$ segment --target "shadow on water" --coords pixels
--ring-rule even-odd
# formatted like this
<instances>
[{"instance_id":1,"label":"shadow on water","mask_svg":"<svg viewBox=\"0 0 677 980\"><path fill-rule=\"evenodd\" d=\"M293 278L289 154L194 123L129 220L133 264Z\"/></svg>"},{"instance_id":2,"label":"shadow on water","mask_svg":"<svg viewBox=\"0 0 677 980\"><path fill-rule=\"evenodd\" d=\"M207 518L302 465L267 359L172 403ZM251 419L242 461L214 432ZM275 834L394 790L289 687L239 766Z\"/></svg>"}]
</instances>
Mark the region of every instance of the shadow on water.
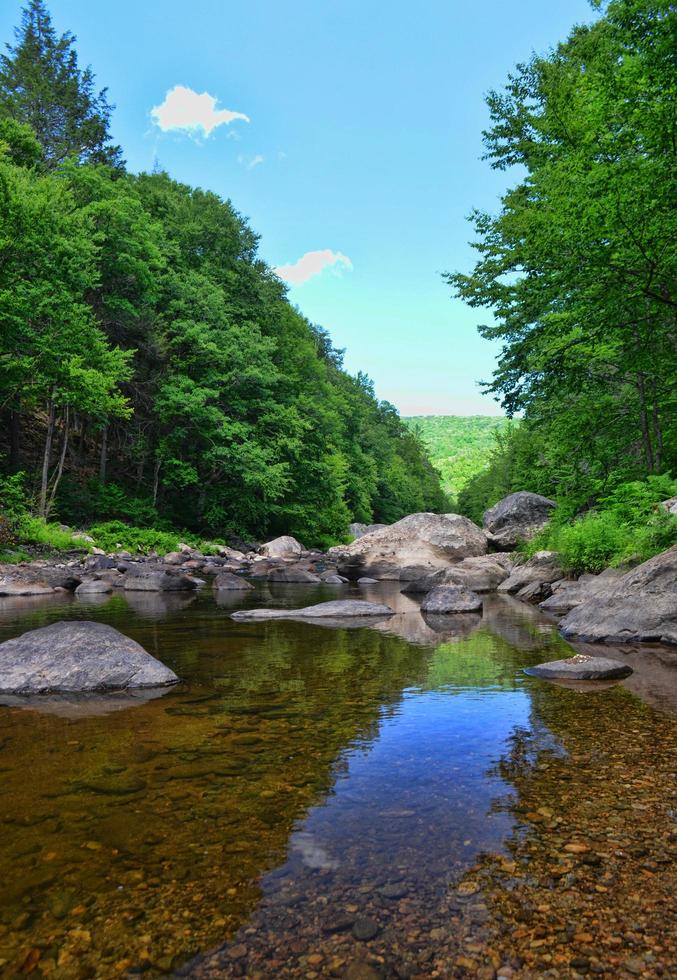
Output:
<instances>
[{"instance_id":1,"label":"shadow on water","mask_svg":"<svg viewBox=\"0 0 677 980\"><path fill-rule=\"evenodd\" d=\"M227 614L235 608L276 605L292 608L358 591L328 587L261 586L244 596L114 595L98 606L71 599L0 602L0 640L62 618L93 618L118 627L175 670L183 681L154 700L141 697L103 717L98 707L63 699L55 711L0 708L0 775L3 784L0 849L0 966L11 976L19 970L63 978L118 976L130 970L171 971L188 961L194 974L210 975L309 976L343 968L362 950L383 959L380 970L415 968L424 975L437 956L477 955L458 944L464 931L501 940L473 877L500 870L530 833L521 816L526 783L540 756L572 758L571 738L623 712L626 724L639 718L662 719L621 687L592 694L566 691L522 675L521 667L571 651L535 609L502 597L487 597L483 616L422 618L417 603L389 584L360 589L361 597L389 602L397 612L391 619L349 630L296 622L234 623ZM636 688L651 700L671 668L669 654L656 650L662 668ZM377 932L364 946L353 934L365 919ZM515 745L531 741L538 749L519 749L525 764L516 777ZM615 743L624 741L616 722Z\"/></svg>"}]
</instances>

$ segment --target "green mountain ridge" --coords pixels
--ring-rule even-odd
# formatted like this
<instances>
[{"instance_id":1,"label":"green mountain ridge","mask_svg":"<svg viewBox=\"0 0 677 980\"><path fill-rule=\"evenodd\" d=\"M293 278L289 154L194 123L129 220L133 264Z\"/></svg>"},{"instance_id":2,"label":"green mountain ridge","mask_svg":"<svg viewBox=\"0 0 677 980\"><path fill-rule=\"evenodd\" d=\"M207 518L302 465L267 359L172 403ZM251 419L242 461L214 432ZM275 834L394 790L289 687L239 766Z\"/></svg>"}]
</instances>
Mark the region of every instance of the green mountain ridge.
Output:
<instances>
[{"instance_id":1,"label":"green mountain ridge","mask_svg":"<svg viewBox=\"0 0 677 980\"><path fill-rule=\"evenodd\" d=\"M456 497L467 482L487 467L492 452L496 445L496 435L511 422L507 418L498 416L455 416L422 415L405 417L401 420L419 436L428 452L431 461L441 474L443 486L446 492Z\"/></svg>"}]
</instances>

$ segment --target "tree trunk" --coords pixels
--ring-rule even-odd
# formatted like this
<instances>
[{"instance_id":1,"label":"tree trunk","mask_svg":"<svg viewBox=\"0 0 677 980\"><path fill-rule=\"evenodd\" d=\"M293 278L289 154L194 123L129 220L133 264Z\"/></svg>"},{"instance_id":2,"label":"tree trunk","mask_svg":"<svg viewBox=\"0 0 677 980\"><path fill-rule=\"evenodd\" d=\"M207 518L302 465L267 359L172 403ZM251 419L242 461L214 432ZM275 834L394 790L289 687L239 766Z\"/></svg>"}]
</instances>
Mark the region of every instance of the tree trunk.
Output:
<instances>
[{"instance_id":1,"label":"tree trunk","mask_svg":"<svg viewBox=\"0 0 677 980\"><path fill-rule=\"evenodd\" d=\"M654 457L650 434L646 397L644 373L640 371L637 375L637 388L639 396L641 431L647 469L650 473L654 471Z\"/></svg>"},{"instance_id":2,"label":"tree trunk","mask_svg":"<svg viewBox=\"0 0 677 980\"><path fill-rule=\"evenodd\" d=\"M53 504L58 486L63 472L64 464L67 450L69 434L69 407L66 406L64 417L64 431L62 449L52 488L47 507L47 516Z\"/></svg>"},{"instance_id":3,"label":"tree trunk","mask_svg":"<svg viewBox=\"0 0 677 980\"><path fill-rule=\"evenodd\" d=\"M99 481L103 486L106 481L107 455L108 445L108 424L107 422L103 429L101 443L100 457L99 474Z\"/></svg>"},{"instance_id":4,"label":"tree trunk","mask_svg":"<svg viewBox=\"0 0 677 980\"><path fill-rule=\"evenodd\" d=\"M663 439L662 428L658 408L658 400L656 380L654 376L652 380L652 418L654 439L655 451L655 466L657 473L661 469L663 461Z\"/></svg>"},{"instance_id":5,"label":"tree trunk","mask_svg":"<svg viewBox=\"0 0 677 980\"><path fill-rule=\"evenodd\" d=\"M55 421L55 399L56 389L53 389L49 401L48 420L43 459L38 514L45 519L47 511L47 491L50 460Z\"/></svg>"},{"instance_id":6,"label":"tree trunk","mask_svg":"<svg viewBox=\"0 0 677 980\"><path fill-rule=\"evenodd\" d=\"M159 487L159 476L161 464L161 460L157 460L155 464L154 470L153 481L153 506L156 506Z\"/></svg>"}]
</instances>

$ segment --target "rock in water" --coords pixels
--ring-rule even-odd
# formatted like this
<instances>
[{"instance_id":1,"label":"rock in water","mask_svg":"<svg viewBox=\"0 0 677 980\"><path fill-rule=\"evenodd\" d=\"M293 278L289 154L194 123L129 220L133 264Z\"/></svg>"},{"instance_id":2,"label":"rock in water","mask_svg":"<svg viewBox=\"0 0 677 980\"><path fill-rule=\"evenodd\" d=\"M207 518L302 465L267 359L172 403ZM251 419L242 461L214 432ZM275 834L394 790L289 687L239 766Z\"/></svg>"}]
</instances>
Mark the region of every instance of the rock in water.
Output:
<instances>
[{"instance_id":1,"label":"rock in water","mask_svg":"<svg viewBox=\"0 0 677 980\"><path fill-rule=\"evenodd\" d=\"M537 677L553 680L601 680L620 679L628 676L633 673L632 668L618 661L603 657L595 657L584 654L578 654L570 658L546 663L525 669L525 673Z\"/></svg>"},{"instance_id":2,"label":"rock in water","mask_svg":"<svg viewBox=\"0 0 677 980\"><path fill-rule=\"evenodd\" d=\"M541 495L524 491L520 491L507 496L485 512L483 516L483 525L490 543L500 550L512 550L522 541L529 540L547 524L556 506L555 502Z\"/></svg>"},{"instance_id":3,"label":"rock in water","mask_svg":"<svg viewBox=\"0 0 677 980\"><path fill-rule=\"evenodd\" d=\"M107 625L94 622L68 622L62 621L24 634L0 644L0 693L20 694L24 695L51 692L70 692L116 690L132 688L164 686L179 681L174 672L146 652L139 644Z\"/></svg>"},{"instance_id":4,"label":"rock in water","mask_svg":"<svg viewBox=\"0 0 677 980\"><path fill-rule=\"evenodd\" d=\"M460 515L448 514L419 513L410 515L391 525L363 536L350 544L330 549L329 556L337 560L339 573L354 579L365 576L381 579L409 580L419 578L470 556L484 555L487 550L486 535L470 520Z\"/></svg>"},{"instance_id":5,"label":"rock in water","mask_svg":"<svg viewBox=\"0 0 677 980\"><path fill-rule=\"evenodd\" d=\"M615 643L639 641L677 644L677 545L655 556L621 577L610 592L595 594L572 609L559 623L564 636L577 638L589 642L604 642Z\"/></svg>"},{"instance_id":6,"label":"rock in water","mask_svg":"<svg viewBox=\"0 0 677 980\"><path fill-rule=\"evenodd\" d=\"M296 558L300 557L304 549L300 542L292 536L284 535L264 544L260 550L261 554L273 558Z\"/></svg>"},{"instance_id":7,"label":"rock in water","mask_svg":"<svg viewBox=\"0 0 677 980\"><path fill-rule=\"evenodd\" d=\"M218 591L250 591L254 588L240 576L227 572L221 572L214 580L213 587Z\"/></svg>"},{"instance_id":8,"label":"rock in water","mask_svg":"<svg viewBox=\"0 0 677 980\"><path fill-rule=\"evenodd\" d=\"M436 614L447 614L473 612L481 610L483 603L481 598L471 590L461 587L446 586L442 585L435 588L426 596L421 604L421 612Z\"/></svg>"},{"instance_id":9,"label":"rock in water","mask_svg":"<svg viewBox=\"0 0 677 980\"><path fill-rule=\"evenodd\" d=\"M357 600L335 600L297 609L256 609L236 611L230 617L236 620L252 620L295 619L299 618L308 619L331 619L361 617L380 617L393 615L394 611L387 605Z\"/></svg>"},{"instance_id":10,"label":"rock in water","mask_svg":"<svg viewBox=\"0 0 677 980\"><path fill-rule=\"evenodd\" d=\"M272 569L268 575L268 581L274 583L314 584L320 584L321 580L319 576L306 569L293 566L291 567L283 567Z\"/></svg>"},{"instance_id":11,"label":"rock in water","mask_svg":"<svg viewBox=\"0 0 677 980\"><path fill-rule=\"evenodd\" d=\"M467 558L458 563L410 583L401 591L406 594L426 594L439 585L464 587L476 592L489 592L495 590L510 574L513 562L507 554L493 554Z\"/></svg>"}]
</instances>

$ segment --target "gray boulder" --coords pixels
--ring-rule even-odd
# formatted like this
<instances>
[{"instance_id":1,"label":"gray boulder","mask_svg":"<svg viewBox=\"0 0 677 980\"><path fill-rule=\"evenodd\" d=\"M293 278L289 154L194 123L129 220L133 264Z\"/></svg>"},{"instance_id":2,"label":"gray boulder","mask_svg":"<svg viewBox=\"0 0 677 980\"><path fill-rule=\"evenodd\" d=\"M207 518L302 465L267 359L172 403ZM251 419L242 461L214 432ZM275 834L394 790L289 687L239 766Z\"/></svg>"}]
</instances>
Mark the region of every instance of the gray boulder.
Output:
<instances>
[{"instance_id":1,"label":"gray boulder","mask_svg":"<svg viewBox=\"0 0 677 980\"><path fill-rule=\"evenodd\" d=\"M354 579L364 576L380 579L416 579L471 556L484 555L487 549L486 535L468 519L459 515L440 515L429 513L411 514L394 524L364 536L348 545L330 549L329 555L337 561L339 573Z\"/></svg>"},{"instance_id":2,"label":"gray boulder","mask_svg":"<svg viewBox=\"0 0 677 980\"><path fill-rule=\"evenodd\" d=\"M498 585L497 591L502 593L517 594L527 586L537 583L542 584L547 583L549 584L563 579L564 575L558 554L550 551L539 551L524 563L514 567L510 575Z\"/></svg>"},{"instance_id":3,"label":"gray boulder","mask_svg":"<svg viewBox=\"0 0 677 980\"><path fill-rule=\"evenodd\" d=\"M349 533L353 539L358 539L374 531L383 529L387 525L378 523L374 524L368 524L356 522L349 525Z\"/></svg>"},{"instance_id":4,"label":"gray boulder","mask_svg":"<svg viewBox=\"0 0 677 980\"><path fill-rule=\"evenodd\" d=\"M3 575L0 578L0 596L27 596L53 594L55 589L45 581L28 581L21 576Z\"/></svg>"},{"instance_id":5,"label":"gray boulder","mask_svg":"<svg viewBox=\"0 0 677 980\"><path fill-rule=\"evenodd\" d=\"M313 584L320 584L321 580L319 576L304 568L292 566L288 567L273 568L268 575L268 581L274 583Z\"/></svg>"},{"instance_id":6,"label":"gray boulder","mask_svg":"<svg viewBox=\"0 0 677 980\"><path fill-rule=\"evenodd\" d=\"M628 676L633 673L631 667L618 661L602 657L595 657L585 654L578 654L570 658L544 663L524 670L529 675L551 680L601 680L620 679Z\"/></svg>"},{"instance_id":7,"label":"gray boulder","mask_svg":"<svg viewBox=\"0 0 677 980\"><path fill-rule=\"evenodd\" d=\"M274 539L262 545L259 552L266 557L275 558L296 558L300 557L304 549L298 540L291 536L285 535Z\"/></svg>"},{"instance_id":8,"label":"gray boulder","mask_svg":"<svg viewBox=\"0 0 677 980\"><path fill-rule=\"evenodd\" d=\"M254 588L240 576L227 572L222 572L214 578L213 587L218 591L250 591Z\"/></svg>"},{"instance_id":9,"label":"gray boulder","mask_svg":"<svg viewBox=\"0 0 677 980\"><path fill-rule=\"evenodd\" d=\"M188 575L172 573L165 569L153 569L140 565L129 568L124 579L124 590L129 591L190 591L195 589L198 583Z\"/></svg>"},{"instance_id":10,"label":"gray boulder","mask_svg":"<svg viewBox=\"0 0 677 980\"><path fill-rule=\"evenodd\" d=\"M492 592L509 576L513 563L506 554L494 554L467 558L459 563L408 584L402 591L406 594L426 594L438 585L465 587L475 592Z\"/></svg>"},{"instance_id":11,"label":"gray boulder","mask_svg":"<svg viewBox=\"0 0 677 980\"><path fill-rule=\"evenodd\" d=\"M677 496L669 499L662 502L661 506L670 514L677 517Z\"/></svg>"},{"instance_id":12,"label":"gray boulder","mask_svg":"<svg viewBox=\"0 0 677 980\"><path fill-rule=\"evenodd\" d=\"M545 613L563 615L583 602L595 595L612 594L624 573L618 569L609 568L598 575L585 574L577 580L562 580L552 584L552 594L538 605Z\"/></svg>"},{"instance_id":13,"label":"gray boulder","mask_svg":"<svg viewBox=\"0 0 677 980\"><path fill-rule=\"evenodd\" d=\"M0 644L0 693L28 695L49 692L69 692L114 690L142 687L156 687L174 683L179 679L172 671L149 654L137 643L108 625L92 622L66 622L62 621L24 634Z\"/></svg>"},{"instance_id":14,"label":"gray boulder","mask_svg":"<svg viewBox=\"0 0 677 980\"><path fill-rule=\"evenodd\" d=\"M346 579L343 577L333 573L325 573L320 576L322 582L326 584L337 585L342 585L346 583Z\"/></svg>"},{"instance_id":15,"label":"gray boulder","mask_svg":"<svg viewBox=\"0 0 677 980\"><path fill-rule=\"evenodd\" d=\"M589 642L617 643L638 641L643 642L660 642L677 644L677 545L654 557L621 577L610 592L594 595L571 610L559 623L563 636L576 638Z\"/></svg>"},{"instance_id":16,"label":"gray boulder","mask_svg":"<svg viewBox=\"0 0 677 980\"><path fill-rule=\"evenodd\" d=\"M461 587L455 587L442 585L435 588L426 596L421 604L421 612L433 614L450 614L472 612L478 612L482 607L483 603L481 598L475 593L468 589Z\"/></svg>"},{"instance_id":17,"label":"gray boulder","mask_svg":"<svg viewBox=\"0 0 677 980\"><path fill-rule=\"evenodd\" d=\"M335 600L297 609L261 609L243 610L235 612L230 616L235 620L314 619L331 619L365 617L380 617L393 615L394 611L387 605L357 600Z\"/></svg>"},{"instance_id":18,"label":"gray boulder","mask_svg":"<svg viewBox=\"0 0 677 980\"><path fill-rule=\"evenodd\" d=\"M485 512L483 516L483 525L490 543L500 550L513 550L520 542L529 540L548 523L556 506L556 502L536 493L521 491L507 496Z\"/></svg>"},{"instance_id":19,"label":"gray boulder","mask_svg":"<svg viewBox=\"0 0 677 980\"><path fill-rule=\"evenodd\" d=\"M110 582L102 579L95 579L82 582L75 590L75 596L87 595L106 594L112 593L113 587Z\"/></svg>"}]
</instances>

